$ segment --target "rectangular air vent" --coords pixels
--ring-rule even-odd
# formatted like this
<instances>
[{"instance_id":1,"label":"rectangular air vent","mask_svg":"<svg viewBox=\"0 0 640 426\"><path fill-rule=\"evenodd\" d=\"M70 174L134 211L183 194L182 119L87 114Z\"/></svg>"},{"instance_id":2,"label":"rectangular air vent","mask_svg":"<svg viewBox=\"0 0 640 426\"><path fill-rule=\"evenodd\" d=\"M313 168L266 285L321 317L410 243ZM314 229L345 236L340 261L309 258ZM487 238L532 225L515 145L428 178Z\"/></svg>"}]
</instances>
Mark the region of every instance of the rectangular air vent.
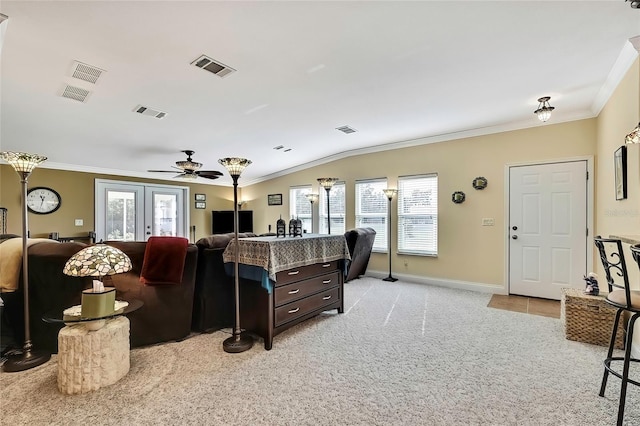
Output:
<instances>
[{"instance_id":1,"label":"rectangular air vent","mask_svg":"<svg viewBox=\"0 0 640 426\"><path fill-rule=\"evenodd\" d=\"M62 91L61 96L67 98L81 102L85 103L90 93L89 91L81 88L69 85L66 85Z\"/></svg>"},{"instance_id":2,"label":"rectangular air vent","mask_svg":"<svg viewBox=\"0 0 640 426\"><path fill-rule=\"evenodd\" d=\"M225 77L230 74L236 71L236 70L212 59L212 58L202 55L193 61L191 64L192 65L210 72L220 77Z\"/></svg>"},{"instance_id":3,"label":"rectangular air vent","mask_svg":"<svg viewBox=\"0 0 640 426\"><path fill-rule=\"evenodd\" d=\"M72 77L95 84L96 84L98 80L104 71L96 67L79 62L75 61L73 65L72 73Z\"/></svg>"},{"instance_id":4,"label":"rectangular air vent","mask_svg":"<svg viewBox=\"0 0 640 426\"><path fill-rule=\"evenodd\" d=\"M280 150L284 148L284 146L282 145L280 145L273 148L275 150Z\"/></svg>"},{"instance_id":5,"label":"rectangular air vent","mask_svg":"<svg viewBox=\"0 0 640 426\"><path fill-rule=\"evenodd\" d=\"M335 129L338 130L346 134L355 133L356 131L356 130L348 126L342 126Z\"/></svg>"},{"instance_id":6,"label":"rectangular air vent","mask_svg":"<svg viewBox=\"0 0 640 426\"><path fill-rule=\"evenodd\" d=\"M160 119L164 118L167 114L168 113L164 112L147 107L141 105L137 105L133 110L135 112L143 115L150 116L155 118Z\"/></svg>"}]
</instances>

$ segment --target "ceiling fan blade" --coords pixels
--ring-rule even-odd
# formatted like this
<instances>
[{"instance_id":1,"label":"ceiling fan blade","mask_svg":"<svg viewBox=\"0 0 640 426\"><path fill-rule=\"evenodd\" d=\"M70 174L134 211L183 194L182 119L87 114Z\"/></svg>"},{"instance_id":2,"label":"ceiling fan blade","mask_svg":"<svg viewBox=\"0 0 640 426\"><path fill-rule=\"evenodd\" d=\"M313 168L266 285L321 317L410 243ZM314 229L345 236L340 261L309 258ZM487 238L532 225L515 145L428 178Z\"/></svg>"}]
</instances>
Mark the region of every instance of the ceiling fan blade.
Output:
<instances>
[{"instance_id":1,"label":"ceiling fan blade","mask_svg":"<svg viewBox=\"0 0 640 426\"><path fill-rule=\"evenodd\" d=\"M201 171L196 171L196 174L201 175L207 174L208 175L222 176L223 175L222 173L218 171L208 170L199 170Z\"/></svg>"},{"instance_id":2,"label":"ceiling fan blade","mask_svg":"<svg viewBox=\"0 0 640 426\"><path fill-rule=\"evenodd\" d=\"M209 179L218 179L219 177L219 175L202 174L198 174L198 177Z\"/></svg>"},{"instance_id":3,"label":"ceiling fan blade","mask_svg":"<svg viewBox=\"0 0 640 426\"><path fill-rule=\"evenodd\" d=\"M156 173L176 173L175 171L163 170L147 170L147 172Z\"/></svg>"}]
</instances>

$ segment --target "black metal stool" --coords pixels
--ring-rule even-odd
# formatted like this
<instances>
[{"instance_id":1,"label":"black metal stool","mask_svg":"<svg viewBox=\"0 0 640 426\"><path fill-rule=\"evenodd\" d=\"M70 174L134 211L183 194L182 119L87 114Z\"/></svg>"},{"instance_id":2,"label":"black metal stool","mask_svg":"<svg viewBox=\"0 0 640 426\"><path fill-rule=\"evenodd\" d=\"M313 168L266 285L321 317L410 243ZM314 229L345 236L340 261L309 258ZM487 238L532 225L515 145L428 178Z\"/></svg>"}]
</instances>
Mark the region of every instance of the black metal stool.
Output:
<instances>
[{"instance_id":1,"label":"black metal stool","mask_svg":"<svg viewBox=\"0 0 640 426\"><path fill-rule=\"evenodd\" d=\"M606 301L617 309L607 356L604 362L604 372L599 395L604 396L609 372L622 380L621 384L617 422L618 426L623 424L627 386L628 382L640 387L640 382L628 378L630 362L640 362L640 360L631 358L631 351L634 325L640 314L640 291L630 290L627 270L621 241L617 239L607 239L596 236L594 240L604 267L609 292ZM627 325L623 357L613 357L613 351L616 338L616 334L621 315L626 311L632 313ZM634 259L640 267L640 245L631 246L631 251ZM612 361L623 361L622 374L614 370L611 366Z\"/></svg>"}]
</instances>

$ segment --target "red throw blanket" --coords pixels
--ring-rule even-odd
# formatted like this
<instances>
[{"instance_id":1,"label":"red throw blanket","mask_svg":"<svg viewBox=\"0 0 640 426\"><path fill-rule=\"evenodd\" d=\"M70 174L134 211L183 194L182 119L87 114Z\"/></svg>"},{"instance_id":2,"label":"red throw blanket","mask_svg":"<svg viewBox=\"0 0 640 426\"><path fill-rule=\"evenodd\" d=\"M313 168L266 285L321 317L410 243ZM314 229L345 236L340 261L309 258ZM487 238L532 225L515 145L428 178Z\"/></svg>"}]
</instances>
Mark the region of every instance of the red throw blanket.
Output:
<instances>
[{"instance_id":1,"label":"red throw blanket","mask_svg":"<svg viewBox=\"0 0 640 426\"><path fill-rule=\"evenodd\" d=\"M188 239L180 237L150 237L147 241L143 263L140 276L140 282L149 285L181 284L183 272L188 244Z\"/></svg>"}]
</instances>

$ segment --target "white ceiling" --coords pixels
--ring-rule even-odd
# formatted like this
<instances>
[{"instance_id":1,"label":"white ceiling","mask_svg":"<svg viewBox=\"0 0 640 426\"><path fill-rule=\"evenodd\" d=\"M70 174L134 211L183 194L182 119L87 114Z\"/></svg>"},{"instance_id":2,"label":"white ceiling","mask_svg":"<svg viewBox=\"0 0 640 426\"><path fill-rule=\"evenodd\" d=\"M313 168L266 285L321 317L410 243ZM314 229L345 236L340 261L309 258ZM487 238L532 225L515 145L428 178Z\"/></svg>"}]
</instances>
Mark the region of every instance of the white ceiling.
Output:
<instances>
[{"instance_id":1,"label":"white ceiling","mask_svg":"<svg viewBox=\"0 0 640 426\"><path fill-rule=\"evenodd\" d=\"M595 116L637 53L627 40L640 34L640 13L622 0L598 1L427 1L417 2L377 1L224 2L210 1L1 1L0 12L8 16L1 58L0 149L46 154L49 167L163 178L172 176L145 173L146 169L166 169L183 158L182 149L195 149L194 160L204 163L203 169L224 171L224 178L201 183L230 184L230 178L216 160L236 155L254 160L241 176L241 186L314 164L356 153L407 145L445 140L468 135L551 124ZM189 64L203 53L237 70L223 79ZM69 77L74 60L106 70L96 85ZM556 110L548 124L541 124L533 113L541 96L549 96ZM59 96L66 83L91 91L86 104ZM131 112L139 104L169 113L161 120ZM334 128L347 125L358 130L347 136ZM272 149L279 145L292 149L288 153Z\"/></svg>"}]
</instances>

